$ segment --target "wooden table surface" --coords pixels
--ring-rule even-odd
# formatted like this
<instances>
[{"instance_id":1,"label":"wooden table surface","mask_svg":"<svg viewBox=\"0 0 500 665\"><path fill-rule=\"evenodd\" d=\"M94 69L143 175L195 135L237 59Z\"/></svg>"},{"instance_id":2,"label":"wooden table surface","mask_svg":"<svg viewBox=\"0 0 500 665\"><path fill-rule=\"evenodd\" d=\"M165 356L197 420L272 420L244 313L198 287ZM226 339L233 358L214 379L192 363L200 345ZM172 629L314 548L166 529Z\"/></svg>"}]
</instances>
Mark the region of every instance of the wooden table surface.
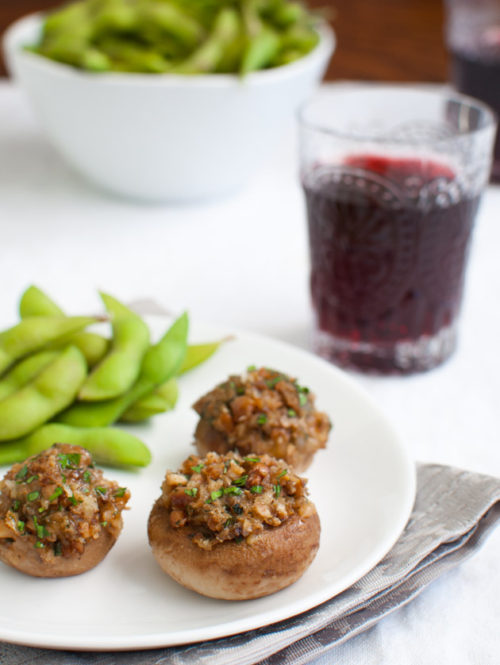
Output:
<instances>
[{"instance_id":1,"label":"wooden table surface","mask_svg":"<svg viewBox=\"0 0 500 665\"><path fill-rule=\"evenodd\" d=\"M447 59L443 41L443 15L442 0L310 0L310 5L325 7L331 13L338 40L337 48L327 74L328 80L349 79L397 81L425 81L440 82L445 80L447 75ZM15 19L28 13L62 4L62 0L0 0L0 34ZM5 74L5 69L0 55L0 74Z\"/></svg>"}]
</instances>

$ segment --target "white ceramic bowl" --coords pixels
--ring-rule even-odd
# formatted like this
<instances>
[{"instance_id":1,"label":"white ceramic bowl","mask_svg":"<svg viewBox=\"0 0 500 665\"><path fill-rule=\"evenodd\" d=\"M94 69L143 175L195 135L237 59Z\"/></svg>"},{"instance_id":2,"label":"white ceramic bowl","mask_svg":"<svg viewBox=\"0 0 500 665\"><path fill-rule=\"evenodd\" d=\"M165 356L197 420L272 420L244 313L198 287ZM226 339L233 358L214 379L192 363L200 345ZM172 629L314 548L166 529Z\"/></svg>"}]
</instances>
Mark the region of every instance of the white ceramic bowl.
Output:
<instances>
[{"instance_id":1,"label":"white ceramic bowl","mask_svg":"<svg viewBox=\"0 0 500 665\"><path fill-rule=\"evenodd\" d=\"M130 74L122 73L98 74L83 72L23 50L23 46L35 43L40 35L42 15L31 15L14 23L5 34L4 45L8 68L30 99L49 137L66 160L87 178L101 187L118 194L147 201L186 201L224 194L242 186L263 163L281 135L281 131L302 102L313 92L323 75L335 45L334 34L328 26L322 26L320 43L311 53L289 65L250 74L242 80L232 75L203 75L195 76Z\"/></svg>"}]
</instances>

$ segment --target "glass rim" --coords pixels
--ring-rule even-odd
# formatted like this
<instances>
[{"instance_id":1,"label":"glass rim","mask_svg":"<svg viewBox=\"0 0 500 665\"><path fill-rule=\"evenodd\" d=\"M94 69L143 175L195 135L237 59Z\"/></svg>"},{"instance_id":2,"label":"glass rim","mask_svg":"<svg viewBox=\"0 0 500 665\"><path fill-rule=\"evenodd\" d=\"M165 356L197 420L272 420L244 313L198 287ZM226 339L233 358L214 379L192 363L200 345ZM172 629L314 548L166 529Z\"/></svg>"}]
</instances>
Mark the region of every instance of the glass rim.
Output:
<instances>
[{"instance_id":1,"label":"glass rim","mask_svg":"<svg viewBox=\"0 0 500 665\"><path fill-rule=\"evenodd\" d=\"M471 109L475 109L483 113L485 120L482 126L464 131L458 131L450 136L432 139L432 145L439 145L451 143L462 137L479 135L484 132L497 129L498 117L494 110L487 104L473 97L458 92L452 89L443 88L434 90L424 85L412 84L393 84L363 83L351 85L342 83L334 92L330 87L330 92L332 103L335 97L355 95L360 92L367 92L371 94L383 94L388 91L403 94L414 94L431 98L458 102ZM318 96L306 100L298 109L297 114L300 129L312 130L339 139L346 140L356 143L363 143L370 142L385 145L402 145L413 146L422 145L422 141L418 139L379 136L367 133L355 133L334 128L320 121L307 118L307 111L317 104L327 101Z\"/></svg>"}]
</instances>

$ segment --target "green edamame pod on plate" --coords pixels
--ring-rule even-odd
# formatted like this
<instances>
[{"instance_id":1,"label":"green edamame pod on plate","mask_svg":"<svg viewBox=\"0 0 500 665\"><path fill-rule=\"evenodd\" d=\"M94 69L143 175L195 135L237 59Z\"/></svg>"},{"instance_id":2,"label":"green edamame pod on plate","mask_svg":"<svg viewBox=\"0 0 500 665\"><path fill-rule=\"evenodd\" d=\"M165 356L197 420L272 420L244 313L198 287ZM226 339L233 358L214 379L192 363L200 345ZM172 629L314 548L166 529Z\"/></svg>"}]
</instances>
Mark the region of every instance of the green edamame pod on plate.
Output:
<instances>
[{"instance_id":1,"label":"green edamame pod on plate","mask_svg":"<svg viewBox=\"0 0 500 665\"><path fill-rule=\"evenodd\" d=\"M76 347L69 346L57 358L38 373L35 378L23 387L0 402L0 441L19 438L27 434L41 425L72 403L86 375L87 368L84 357Z\"/></svg>"},{"instance_id":2,"label":"green edamame pod on plate","mask_svg":"<svg viewBox=\"0 0 500 665\"><path fill-rule=\"evenodd\" d=\"M80 316L70 317L51 317L42 316L27 318L11 328L0 333L0 373L20 358L36 351L40 350L48 344L79 331L97 321L95 317Z\"/></svg>"},{"instance_id":3,"label":"green edamame pod on plate","mask_svg":"<svg viewBox=\"0 0 500 665\"><path fill-rule=\"evenodd\" d=\"M73 344L78 347L85 357L89 368L93 368L105 355L108 351L109 347L109 340L93 332L85 331L66 336L49 346L56 348L61 348L68 344ZM20 315L22 319L34 316L65 316L64 311L43 291L35 285L32 285L25 290L20 299L19 308Z\"/></svg>"},{"instance_id":4,"label":"green edamame pod on plate","mask_svg":"<svg viewBox=\"0 0 500 665\"><path fill-rule=\"evenodd\" d=\"M231 339L230 336L217 341L208 343L191 345L188 346L184 360L179 371L179 375L180 375L192 369L201 364L214 354L221 344Z\"/></svg>"},{"instance_id":5,"label":"green edamame pod on plate","mask_svg":"<svg viewBox=\"0 0 500 665\"><path fill-rule=\"evenodd\" d=\"M27 318L33 316L64 316L64 312L51 298L35 285L30 285L24 292L21 297L19 304L19 311L21 319Z\"/></svg>"},{"instance_id":6,"label":"green edamame pod on plate","mask_svg":"<svg viewBox=\"0 0 500 665\"><path fill-rule=\"evenodd\" d=\"M158 414L166 412L173 409L176 405L179 393L178 386L176 379L172 378L135 402L122 414L120 420L124 422L140 422Z\"/></svg>"},{"instance_id":7,"label":"green edamame pod on plate","mask_svg":"<svg viewBox=\"0 0 500 665\"><path fill-rule=\"evenodd\" d=\"M113 399L99 402L79 402L57 415L56 421L79 427L103 427L108 426L117 421L126 410L136 401L177 374L185 356L187 345L188 323L188 316L184 313L172 325L159 342L149 348L144 357L139 378L132 388L125 394Z\"/></svg>"},{"instance_id":8,"label":"green edamame pod on plate","mask_svg":"<svg viewBox=\"0 0 500 665\"><path fill-rule=\"evenodd\" d=\"M101 295L107 310L112 315L113 337L110 351L94 369L84 382L78 394L79 399L83 401L96 401L112 399L123 394L132 387L140 373L142 360L148 348L150 337L149 330L143 319L114 298L106 294Z\"/></svg>"},{"instance_id":9,"label":"green edamame pod on plate","mask_svg":"<svg viewBox=\"0 0 500 665\"><path fill-rule=\"evenodd\" d=\"M7 374L0 380L0 400L2 400L19 389L36 376L39 372L59 355L59 351L49 350L47 351L40 351L21 360L9 370Z\"/></svg>"},{"instance_id":10,"label":"green edamame pod on plate","mask_svg":"<svg viewBox=\"0 0 500 665\"><path fill-rule=\"evenodd\" d=\"M7 442L0 445L0 465L8 465L21 461L50 447L55 443L68 443L86 448L92 455L97 463L117 467L145 467L151 462L151 454L148 448L140 439L128 432L115 428L77 428L57 423L49 423L42 426L23 438Z\"/></svg>"},{"instance_id":11,"label":"green edamame pod on plate","mask_svg":"<svg viewBox=\"0 0 500 665\"><path fill-rule=\"evenodd\" d=\"M141 400L131 405L120 417L119 421L125 423L139 423L147 420L156 415L170 411L169 407L165 400L153 393L149 395L144 396L149 398L144 406L140 404Z\"/></svg>"}]
</instances>

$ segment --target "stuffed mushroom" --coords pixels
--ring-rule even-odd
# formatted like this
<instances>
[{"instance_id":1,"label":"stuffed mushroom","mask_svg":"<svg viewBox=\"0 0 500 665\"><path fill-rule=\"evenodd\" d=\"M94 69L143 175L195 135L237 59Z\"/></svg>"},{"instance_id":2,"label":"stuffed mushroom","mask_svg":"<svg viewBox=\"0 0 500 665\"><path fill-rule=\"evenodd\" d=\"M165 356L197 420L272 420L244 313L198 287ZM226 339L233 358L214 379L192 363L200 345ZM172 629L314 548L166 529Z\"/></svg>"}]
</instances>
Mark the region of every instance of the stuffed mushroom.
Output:
<instances>
[{"instance_id":1,"label":"stuffed mushroom","mask_svg":"<svg viewBox=\"0 0 500 665\"><path fill-rule=\"evenodd\" d=\"M67 444L55 444L50 448L12 467L0 482L0 560L24 573L38 577L63 577L82 573L96 566L106 555L116 541L122 529L122 513L130 496L129 490L112 481L105 479L101 470L95 468L90 453L82 447Z\"/></svg>"},{"instance_id":2,"label":"stuffed mushroom","mask_svg":"<svg viewBox=\"0 0 500 665\"><path fill-rule=\"evenodd\" d=\"M268 455L245 457L233 452L222 455L211 451L206 457L189 456L177 472L167 472L162 487L162 493L151 511L148 526L149 541L154 555L162 569L181 585L210 597L231 600L244 600L268 595L286 587L299 579L312 562L319 547L320 521L314 505L308 498L305 479L299 477L285 461L276 459Z\"/></svg>"},{"instance_id":3,"label":"stuffed mushroom","mask_svg":"<svg viewBox=\"0 0 500 665\"><path fill-rule=\"evenodd\" d=\"M230 376L227 380L199 399L193 406L200 417L195 433L195 444L199 453L203 455L210 451L221 453L236 450L243 455L266 453L285 460L298 471L303 471L309 466L317 450L325 448L331 427L329 416L315 409L315 396L305 387L285 374L268 368L250 368L244 376Z\"/></svg>"}]
</instances>

